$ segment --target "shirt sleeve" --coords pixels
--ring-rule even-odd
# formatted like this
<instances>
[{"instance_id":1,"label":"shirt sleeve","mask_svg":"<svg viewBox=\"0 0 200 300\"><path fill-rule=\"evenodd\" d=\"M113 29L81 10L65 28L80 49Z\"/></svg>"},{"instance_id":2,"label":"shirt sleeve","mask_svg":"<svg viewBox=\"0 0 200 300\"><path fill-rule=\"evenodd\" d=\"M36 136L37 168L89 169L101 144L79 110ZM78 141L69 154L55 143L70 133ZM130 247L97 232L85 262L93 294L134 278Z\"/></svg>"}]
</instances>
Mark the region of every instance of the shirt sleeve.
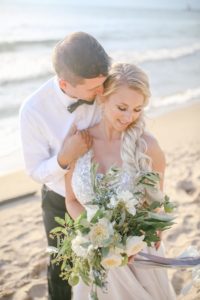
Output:
<instances>
[{"instance_id":1,"label":"shirt sleeve","mask_svg":"<svg viewBox=\"0 0 200 300\"><path fill-rule=\"evenodd\" d=\"M59 166L57 159L57 155L51 155L49 143L45 135L44 129L42 132L43 125L41 118L37 112L29 108L25 107L20 110L20 129L22 148L25 163L25 167L27 172L32 179L38 182L43 184L51 182L57 178L58 180L65 175L68 169L64 169Z\"/></svg>"}]
</instances>

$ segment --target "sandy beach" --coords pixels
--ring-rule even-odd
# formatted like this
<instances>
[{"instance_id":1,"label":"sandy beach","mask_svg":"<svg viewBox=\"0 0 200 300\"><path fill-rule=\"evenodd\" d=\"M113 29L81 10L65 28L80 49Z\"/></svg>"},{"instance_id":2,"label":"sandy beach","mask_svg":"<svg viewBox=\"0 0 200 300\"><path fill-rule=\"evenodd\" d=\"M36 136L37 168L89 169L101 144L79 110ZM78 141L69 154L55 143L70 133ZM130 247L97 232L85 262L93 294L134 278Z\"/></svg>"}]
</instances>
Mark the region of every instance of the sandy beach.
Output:
<instances>
[{"instance_id":1,"label":"sandy beach","mask_svg":"<svg viewBox=\"0 0 200 300\"><path fill-rule=\"evenodd\" d=\"M40 196L39 191L40 185L33 183L22 171L12 174L0 177L0 183L1 187L0 196L0 223L1 231L0 254L0 299L5 300L27 300L38 299L42 300L47 299L46 268L48 257L46 253L46 243L45 234L42 221ZM178 255L190 245L196 246L200 251L200 139L200 104L198 103L166 114L159 117L147 120L148 126L157 138L166 155L167 167L165 178L165 191L177 204L176 216L177 214L176 224L168 232L164 234L164 240L166 248L166 256L171 257ZM192 288L186 296L180 296L180 291L184 285L189 280L190 272L181 270L170 270L169 274L179 299L190 300L198 300L200 296L196 288Z\"/></svg>"}]
</instances>

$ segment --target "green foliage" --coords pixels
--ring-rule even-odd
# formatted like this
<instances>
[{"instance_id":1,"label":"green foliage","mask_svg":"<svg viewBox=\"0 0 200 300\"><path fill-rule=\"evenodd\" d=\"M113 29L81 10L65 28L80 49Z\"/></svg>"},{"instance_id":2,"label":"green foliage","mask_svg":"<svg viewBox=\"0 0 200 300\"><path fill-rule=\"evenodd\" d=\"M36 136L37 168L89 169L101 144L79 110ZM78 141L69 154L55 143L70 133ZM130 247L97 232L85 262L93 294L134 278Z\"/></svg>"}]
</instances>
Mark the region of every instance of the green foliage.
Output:
<instances>
[{"instance_id":1,"label":"green foliage","mask_svg":"<svg viewBox=\"0 0 200 300\"><path fill-rule=\"evenodd\" d=\"M63 226L65 225L65 220L63 220L63 219L59 217L55 217L55 221L59 224Z\"/></svg>"},{"instance_id":2,"label":"green foliage","mask_svg":"<svg viewBox=\"0 0 200 300\"><path fill-rule=\"evenodd\" d=\"M71 273L70 277L69 275L68 283L72 286L74 286L78 284L79 282L79 276L75 275L77 274Z\"/></svg>"},{"instance_id":3,"label":"green foliage","mask_svg":"<svg viewBox=\"0 0 200 300\"><path fill-rule=\"evenodd\" d=\"M174 203L170 202L170 200L168 196L166 195L165 194L164 203L164 209L166 213L170 213L174 211L173 210L177 207L176 206Z\"/></svg>"}]
</instances>

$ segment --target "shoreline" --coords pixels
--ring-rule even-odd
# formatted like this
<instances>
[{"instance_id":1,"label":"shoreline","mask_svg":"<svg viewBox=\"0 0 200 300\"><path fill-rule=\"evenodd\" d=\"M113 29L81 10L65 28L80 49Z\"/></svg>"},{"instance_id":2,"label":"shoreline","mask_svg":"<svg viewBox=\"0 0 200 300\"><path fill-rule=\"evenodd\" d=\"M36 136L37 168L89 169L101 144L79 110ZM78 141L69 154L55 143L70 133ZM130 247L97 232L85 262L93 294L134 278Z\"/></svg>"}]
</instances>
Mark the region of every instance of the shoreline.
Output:
<instances>
[{"instance_id":1,"label":"shoreline","mask_svg":"<svg viewBox=\"0 0 200 300\"><path fill-rule=\"evenodd\" d=\"M0 187L1 185L0 194L0 206L11 202L20 200L23 198L27 197L31 197L38 192L39 192L41 186L40 184L35 182L26 174L24 170L19 171L8 174L4 176L0 176Z\"/></svg>"},{"instance_id":2,"label":"shoreline","mask_svg":"<svg viewBox=\"0 0 200 300\"><path fill-rule=\"evenodd\" d=\"M1 156L0 159L0 166L1 164L0 171L0 178L4 176L8 176L14 173L21 172L25 172L24 169L24 164L22 152L20 145L19 144L19 148L18 148L14 151L6 155ZM194 100L187 101L181 104L175 104L173 107L172 105L155 108L155 112L154 113L154 108L150 108L149 111L145 111L145 117L147 121L148 124L149 120L156 119L177 111L190 107L194 105L199 105L200 101L199 99L192 99Z\"/></svg>"}]
</instances>

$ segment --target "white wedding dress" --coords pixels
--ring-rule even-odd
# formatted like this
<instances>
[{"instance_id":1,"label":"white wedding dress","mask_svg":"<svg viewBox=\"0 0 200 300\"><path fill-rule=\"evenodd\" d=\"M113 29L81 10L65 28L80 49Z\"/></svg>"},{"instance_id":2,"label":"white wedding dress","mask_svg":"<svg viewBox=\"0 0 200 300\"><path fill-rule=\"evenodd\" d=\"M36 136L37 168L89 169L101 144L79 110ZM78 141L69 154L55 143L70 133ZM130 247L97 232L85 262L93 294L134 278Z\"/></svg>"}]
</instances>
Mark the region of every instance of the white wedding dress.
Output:
<instances>
[{"instance_id":1,"label":"white wedding dress","mask_svg":"<svg viewBox=\"0 0 200 300\"><path fill-rule=\"evenodd\" d=\"M108 293L103 293L99 287L98 294L99 300L168 300L177 299L168 278L166 270L154 268L155 269L147 268L141 265L134 266L134 262L131 266L124 266L111 269L108 273ZM90 200L93 194L90 168L91 170L92 158L92 150L91 150L77 160L72 178L72 187L77 200L83 205ZM80 281L78 285L73 288L73 300L88 300L90 288L81 281ZM118 183L118 189L125 190L130 186L131 178L126 172L123 172ZM164 256L163 246L161 246L157 252L154 248L146 248L143 252L161 256ZM103 175L103 174L97 174L99 181Z\"/></svg>"}]
</instances>

